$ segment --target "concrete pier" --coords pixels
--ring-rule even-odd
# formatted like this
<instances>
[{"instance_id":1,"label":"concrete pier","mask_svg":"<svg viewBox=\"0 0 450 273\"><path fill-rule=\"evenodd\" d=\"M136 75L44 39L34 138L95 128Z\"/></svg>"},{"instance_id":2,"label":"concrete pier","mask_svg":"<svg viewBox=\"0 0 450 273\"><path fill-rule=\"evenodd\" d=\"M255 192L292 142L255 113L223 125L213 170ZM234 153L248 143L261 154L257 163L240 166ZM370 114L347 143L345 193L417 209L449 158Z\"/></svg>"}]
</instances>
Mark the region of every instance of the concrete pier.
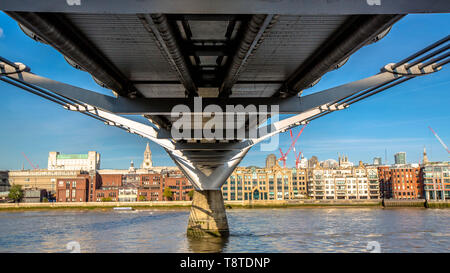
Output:
<instances>
[{"instance_id":1,"label":"concrete pier","mask_svg":"<svg viewBox=\"0 0 450 273\"><path fill-rule=\"evenodd\" d=\"M205 190L203 191L195 191L190 212L187 231L187 235L191 237L223 237L229 235L229 230L225 208L221 190Z\"/></svg>"}]
</instances>

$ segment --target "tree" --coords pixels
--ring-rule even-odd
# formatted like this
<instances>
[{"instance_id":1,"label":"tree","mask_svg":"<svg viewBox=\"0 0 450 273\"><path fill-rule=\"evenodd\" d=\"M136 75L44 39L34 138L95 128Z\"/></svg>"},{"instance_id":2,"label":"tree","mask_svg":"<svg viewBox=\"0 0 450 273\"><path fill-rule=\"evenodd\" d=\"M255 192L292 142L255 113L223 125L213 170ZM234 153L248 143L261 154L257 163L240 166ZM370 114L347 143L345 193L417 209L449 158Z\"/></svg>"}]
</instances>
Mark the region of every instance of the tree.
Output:
<instances>
[{"instance_id":1,"label":"tree","mask_svg":"<svg viewBox=\"0 0 450 273\"><path fill-rule=\"evenodd\" d=\"M20 202L23 196L23 192L22 187L21 185L13 185L10 189L8 196L9 199L14 200L14 202Z\"/></svg>"},{"instance_id":2,"label":"tree","mask_svg":"<svg viewBox=\"0 0 450 273\"><path fill-rule=\"evenodd\" d=\"M110 197L104 197L100 200L103 202L111 202L112 200L112 198Z\"/></svg>"},{"instance_id":3,"label":"tree","mask_svg":"<svg viewBox=\"0 0 450 273\"><path fill-rule=\"evenodd\" d=\"M191 200L192 200L193 196L194 196L194 192L196 191L192 190L188 192L188 195Z\"/></svg>"},{"instance_id":4,"label":"tree","mask_svg":"<svg viewBox=\"0 0 450 273\"><path fill-rule=\"evenodd\" d=\"M165 197L169 200L172 200L173 194L173 193L170 188L166 187L164 190L163 195Z\"/></svg>"},{"instance_id":5,"label":"tree","mask_svg":"<svg viewBox=\"0 0 450 273\"><path fill-rule=\"evenodd\" d=\"M139 201L146 201L146 197L142 195L140 196L139 197Z\"/></svg>"}]
</instances>

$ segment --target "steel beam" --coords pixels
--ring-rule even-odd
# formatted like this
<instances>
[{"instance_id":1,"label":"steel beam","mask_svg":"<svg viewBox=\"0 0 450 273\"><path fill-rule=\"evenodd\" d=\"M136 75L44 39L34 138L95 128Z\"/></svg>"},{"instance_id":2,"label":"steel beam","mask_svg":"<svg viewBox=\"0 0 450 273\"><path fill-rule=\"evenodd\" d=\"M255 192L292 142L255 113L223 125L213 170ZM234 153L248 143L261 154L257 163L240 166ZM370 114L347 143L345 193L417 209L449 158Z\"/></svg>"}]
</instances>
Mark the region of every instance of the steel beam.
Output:
<instances>
[{"instance_id":1,"label":"steel beam","mask_svg":"<svg viewBox=\"0 0 450 273\"><path fill-rule=\"evenodd\" d=\"M277 105L279 108L278 113L283 114L294 114L303 112L307 110L338 99L346 97L356 92L390 81L400 76L389 72L384 72L371 77L301 97L279 98L203 98L201 101L202 107L196 110L195 101L201 98L140 98L132 99L120 97L116 98L52 80L25 71L23 72L10 74L9 77L46 89L60 96L74 99L80 102L88 104L116 114L123 114L166 115L171 115L173 107L179 104L187 105L193 113L205 114L203 110L205 106L213 104L218 105L225 112L228 104L232 106L241 105L245 107L251 105L259 106L264 105L270 106ZM8 72L15 72L14 68L8 66L3 69ZM267 110L270 114L271 109L268 106ZM261 112L257 109L256 114Z\"/></svg>"},{"instance_id":2,"label":"steel beam","mask_svg":"<svg viewBox=\"0 0 450 273\"><path fill-rule=\"evenodd\" d=\"M270 14L268 15L253 15L249 21L244 31L238 46L234 55L230 60L227 71L223 80L223 82L219 90L219 97L228 97L231 93L231 89L237 80L239 75L246 63L249 57L258 47L264 38L264 37L276 21L279 16Z\"/></svg>"},{"instance_id":3,"label":"steel beam","mask_svg":"<svg viewBox=\"0 0 450 273\"><path fill-rule=\"evenodd\" d=\"M82 35L80 31L76 30L73 25L60 14L44 13L46 14L23 12L6 12L9 16L32 31L54 47L66 57L72 60L76 60L78 65L108 87L120 95L128 97L134 97L139 95L137 91L125 76L89 41Z\"/></svg>"},{"instance_id":4,"label":"steel beam","mask_svg":"<svg viewBox=\"0 0 450 273\"><path fill-rule=\"evenodd\" d=\"M289 76L281 88L276 92L274 96L279 96L283 97L296 95L304 89L308 88L315 83L327 72L331 70L337 65L347 59L350 55L363 46L368 43L381 32L403 17L402 15L361 15L359 16L352 16L303 63L299 66L293 74Z\"/></svg>"},{"instance_id":5,"label":"steel beam","mask_svg":"<svg viewBox=\"0 0 450 273\"><path fill-rule=\"evenodd\" d=\"M447 0L397 0L393 1L385 0L351 0L341 1L319 0L279 0L275 1L259 0L232 0L222 1L200 0L131 0L127 1L119 0L99 0L95 1L77 0L57 0L33 1L1 0L0 5L0 10L15 11L48 12L93 13L114 13L118 14L155 13L210 14L276 14L299 15L341 15L360 14L393 14L422 13L441 13L450 12L450 6Z\"/></svg>"},{"instance_id":6,"label":"steel beam","mask_svg":"<svg viewBox=\"0 0 450 273\"><path fill-rule=\"evenodd\" d=\"M166 15L162 14L153 14L151 15L145 14L139 16L146 29L153 34L162 52L166 57L173 68L177 71L177 75L186 89L187 96L197 96L197 88L192 78L187 64L182 53L177 40L174 35L174 31L168 21Z\"/></svg>"},{"instance_id":7,"label":"steel beam","mask_svg":"<svg viewBox=\"0 0 450 273\"><path fill-rule=\"evenodd\" d=\"M241 150L247 147L249 143L243 142L219 143L182 143L178 142L174 144L176 150L185 151L208 151L227 150L225 151Z\"/></svg>"}]
</instances>

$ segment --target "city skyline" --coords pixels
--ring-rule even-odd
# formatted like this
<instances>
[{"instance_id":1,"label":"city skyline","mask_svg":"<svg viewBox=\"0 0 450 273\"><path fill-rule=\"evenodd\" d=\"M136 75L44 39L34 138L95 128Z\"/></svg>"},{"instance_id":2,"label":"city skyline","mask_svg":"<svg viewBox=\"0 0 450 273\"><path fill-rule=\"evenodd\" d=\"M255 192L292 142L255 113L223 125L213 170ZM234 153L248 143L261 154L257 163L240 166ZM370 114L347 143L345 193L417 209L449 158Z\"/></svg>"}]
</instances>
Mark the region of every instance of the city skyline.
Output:
<instances>
[{"instance_id":1,"label":"city skyline","mask_svg":"<svg viewBox=\"0 0 450 273\"><path fill-rule=\"evenodd\" d=\"M394 153L403 151L407 153L407 163L418 163L425 145L430 161L448 161L448 154L427 127L432 126L444 141L448 143L450 114L445 103L450 97L448 85L450 81L448 70L444 69L438 73L413 80L353 105L351 109L337 112L311 122L305 129L296 146L297 151L302 151L307 158L315 155L322 161L330 158L337 159L338 153L348 155L350 161L356 163L360 160L371 164L373 157L381 157L384 163L386 148L388 163L394 163ZM25 153L33 163L41 167L46 166L48 151L57 151L68 154L73 153L84 153L90 150L98 151L102 156L102 168L126 168L132 159L136 165L140 164L147 140L135 136L66 110L40 98L0 82L2 97L0 104L0 113L2 117L0 169L20 169L23 163L30 168L21 152ZM445 36L450 15L446 14L433 15L409 15L397 23L386 37L377 43L364 47L351 56L348 62L338 70L327 73L317 85L304 91L304 95L372 75L388 63L398 61L432 42ZM33 72L64 82L105 94L111 95L110 91L96 85L89 74L73 69L60 54L50 47L33 41L22 32L14 21L0 12L0 49L5 57L25 63L30 66ZM262 152L257 144L239 166L257 165L264 166L265 157L272 152L279 156L279 151ZM169 157L158 145L150 143L154 166L175 166ZM280 136L280 148L285 152L291 143L288 131ZM287 160L287 167L293 167L295 159L292 151ZM427 37L416 37L416 33L427 33ZM22 51L14 46L13 42L20 43ZM297 133L300 128L295 128L293 133ZM135 119L144 120L140 116Z\"/></svg>"}]
</instances>

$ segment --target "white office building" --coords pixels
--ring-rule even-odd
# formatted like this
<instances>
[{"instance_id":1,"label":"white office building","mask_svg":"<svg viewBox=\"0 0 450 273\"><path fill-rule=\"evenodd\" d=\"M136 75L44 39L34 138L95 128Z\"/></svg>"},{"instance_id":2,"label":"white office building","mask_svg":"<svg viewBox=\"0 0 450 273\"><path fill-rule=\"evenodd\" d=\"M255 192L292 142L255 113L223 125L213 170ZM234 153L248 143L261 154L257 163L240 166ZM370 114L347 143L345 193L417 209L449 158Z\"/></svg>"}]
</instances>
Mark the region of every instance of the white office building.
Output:
<instances>
[{"instance_id":1,"label":"white office building","mask_svg":"<svg viewBox=\"0 0 450 273\"><path fill-rule=\"evenodd\" d=\"M308 194L315 199L330 199L335 200L342 199L346 200L351 199L379 199L379 187L377 169L376 167L369 167L363 166L361 162L360 165L356 167L336 168L329 168L317 167L311 170L311 176L309 176L308 187Z\"/></svg>"},{"instance_id":2,"label":"white office building","mask_svg":"<svg viewBox=\"0 0 450 273\"><path fill-rule=\"evenodd\" d=\"M48 163L48 170L78 170L89 171L96 170L100 169L100 154L95 151L90 151L86 154L62 154L58 152L49 152Z\"/></svg>"}]
</instances>

